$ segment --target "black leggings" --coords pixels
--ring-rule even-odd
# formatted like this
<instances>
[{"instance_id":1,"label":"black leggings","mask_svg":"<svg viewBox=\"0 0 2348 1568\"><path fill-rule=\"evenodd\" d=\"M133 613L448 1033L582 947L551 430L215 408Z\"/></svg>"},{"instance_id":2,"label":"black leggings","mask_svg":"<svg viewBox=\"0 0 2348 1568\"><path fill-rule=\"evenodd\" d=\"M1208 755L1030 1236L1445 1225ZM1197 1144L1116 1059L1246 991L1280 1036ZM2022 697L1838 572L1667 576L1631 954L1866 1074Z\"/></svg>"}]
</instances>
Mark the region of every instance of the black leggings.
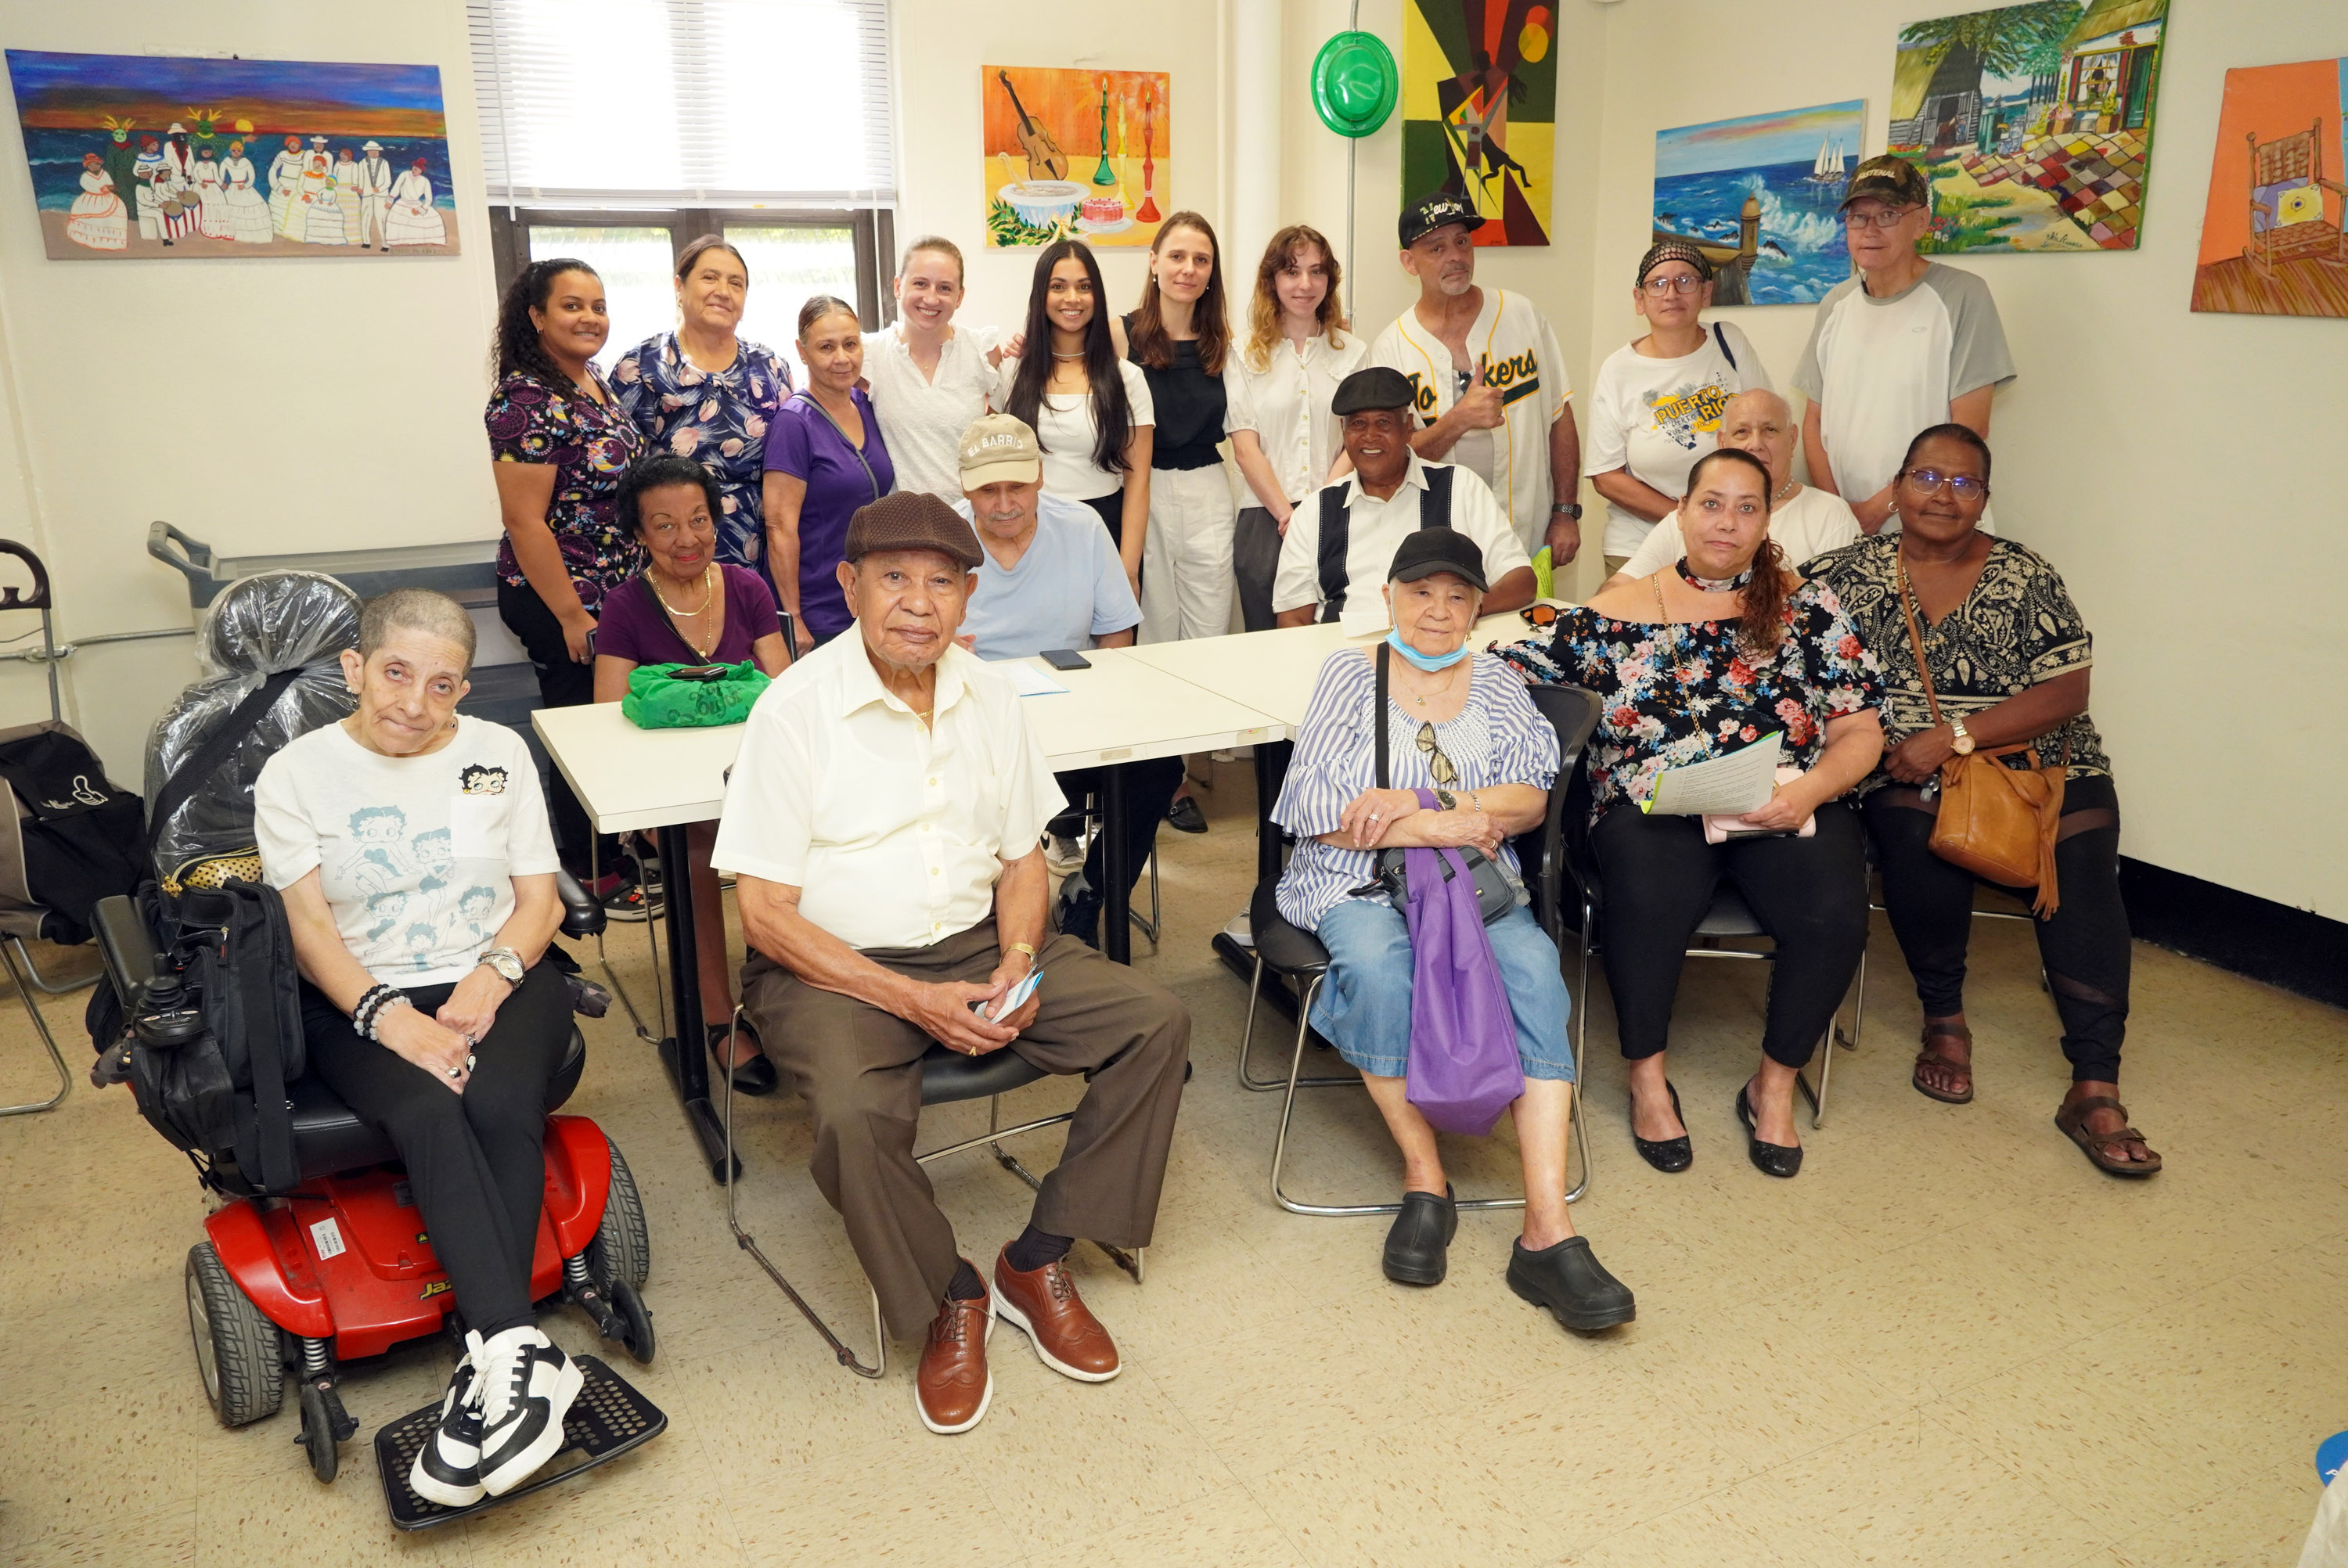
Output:
<instances>
[{"instance_id":1,"label":"black leggings","mask_svg":"<svg viewBox=\"0 0 2348 1568\"><path fill-rule=\"evenodd\" d=\"M1173 756L1125 764L1125 801L1127 808L1127 847L1129 874L1128 893L1143 874L1158 829L1184 778L1184 758ZM1056 780L1064 794L1077 807L1082 807L1086 796L1101 789L1106 768L1085 768L1056 774ZM1097 835L1088 850L1082 871L1087 886L1097 894L1106 891L1104 849Z\"/></svg>"},{"instance_id":2,"label":"black leggings","mask_svg":"<svg viewBox=\"0 0 2348 1568\"><path fill-rule=\"evenodd\" d=\"M488 1336L534 1321L530 1280L544 1189L543 1141L549 1086L563 1059L571 1031L569 990L561 972L543 961L526 973L521 987L499 1008L492 1028L476 1049L477 1065L461 1095L386 1048L356 1035L347 1016L305 982L301 990L309 1071L317 1074L354 1112L387 1133L405 1164L425 1229L470 1328ZM455 987L442 984L405 992L427 1016L445 1002Z\"/></svg>"},{"instance_id":3,"label":"black leggings","mask_svg":"<svg viewBox=\"0 0 2348 1568\"><path fill-rule=\"evenodd\" d=\"M561 623L530 586L513 587L500 579L498 590L499 616L530 656L541 690L542 706L553 708L592 704L593 698L592 662L582 663L571 660ZM560 856L569 869L584 880L592 859L599 871L607 875L617 868L619 858L615 838L593 834L587 813L559 768L552 768L547 790L550 815Z\"/></svg>"},{"instance_id":4,"label":"black leggings","mask_svg":"<svg viewBox=\"0 0 2348 1568\"><path fill-rule=\"evenodd\" d=\"M2048 986L2064 1029L2062 1045L2076 1081L2117 1082L2129 999L2132 938L2116 874L2119 829L2116 791L2110 777L2091 776L2067 781L2055 856L2060 907L2051 918L2033 922ZM1912 976L1925 1017L1946 1018L1962 1013L1975 876L1939 856L1928 847L1935 815L1914 802L1914 792L1883 788L1868 797L1863 810L1880 872L1885 907Z\"/></svg>"},{"instance_id":5,"label":"black leggings","mask_svg":"<svg viewBox=\"0 0 2348 1568\"><path fill-rule=\"evenodd\" d=\"M1868 924L1863 835L1855 812L1838 802L1819 809L1814 837L1763 836L1707 845L1696 816L1648 816L1632 805L1616 804L1591 831L1591 845L1604 879L1603 956L1623 1057L1635 1061L1663 1051L1684 954L1725 875L1776 943L1762 1048L1770 1060L1797 1070L1807 1063L1841 1002L1864 949Z\"/></svg>"}]
</instances>

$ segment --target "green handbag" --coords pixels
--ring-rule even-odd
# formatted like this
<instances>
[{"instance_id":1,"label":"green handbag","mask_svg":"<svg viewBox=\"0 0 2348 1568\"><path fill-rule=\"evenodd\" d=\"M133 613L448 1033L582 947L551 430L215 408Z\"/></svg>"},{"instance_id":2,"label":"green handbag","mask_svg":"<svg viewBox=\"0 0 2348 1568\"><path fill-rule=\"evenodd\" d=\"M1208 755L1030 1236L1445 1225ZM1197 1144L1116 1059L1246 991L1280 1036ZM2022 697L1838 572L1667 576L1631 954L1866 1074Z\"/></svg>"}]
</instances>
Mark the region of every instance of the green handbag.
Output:
<instances>
[{"instance_id":1,"label":"green handbag","mask_svg":"<svg viewBox=\"0 0 2348 1568\"><path fill-rule=\"evenodd\" d=\"M640 666L630 672L628 691L620 702L623 714L639 728L717 727L744 722L771 680L748 660L737 665L688 665L673 663Z\"/></svg>"}]
</instances>

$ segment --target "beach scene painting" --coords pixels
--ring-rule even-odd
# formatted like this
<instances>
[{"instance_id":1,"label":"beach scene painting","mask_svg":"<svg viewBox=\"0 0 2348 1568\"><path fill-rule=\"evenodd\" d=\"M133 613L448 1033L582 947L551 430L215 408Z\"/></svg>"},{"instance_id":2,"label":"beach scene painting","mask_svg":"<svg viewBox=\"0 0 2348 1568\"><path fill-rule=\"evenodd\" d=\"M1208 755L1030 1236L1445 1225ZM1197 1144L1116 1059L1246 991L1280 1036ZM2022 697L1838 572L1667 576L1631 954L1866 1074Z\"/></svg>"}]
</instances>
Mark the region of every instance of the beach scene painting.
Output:
<instances>
[{"instance_id":1,"label":"beach scene painting","mask_svg":"<svg viewBox=\"0 0 2348 1568\"><path fill-rule=\"evenodd\" d=\"M56 260L457 254L459 245L438 67L50 53L10 49L5 55L46 254Z\"/></svg>"},{"instance_id":2,"label":"beach scene painting","mask_svg":"<svg viewBox=\"0 0 2348 1568\"><path fill-rule=\"evenodd\" d=\"M2348 318L2348 57L2230 69L2227 72L2190 307L2195 312Z\"/></svg>"},{"instance_id":3,"label":"beach scene painting","mask_svg":"<svg viewBox=\"0 0 2348 1568\"><path fill-rule=\"evenodd\" d=\"M987 66L981 67L986 244L989 249L1038 247L1073 237L1095 247L1148 247L1167 215L1181 209L1171 194L1169 73Z\"/></svg>"},{"instance_id":4,"label":"beach scene painting","mask_svg":"<svg viewBox=\"0 0 2348 1568\"><path fill-rule=\"evenodd\" d=\"M1866 100L1857 99L1666 129L1657 132L1653 191L1653 239L1679 239L1699 247L1715 267L1715 304L1812 304L1849 275L1850 262L1838 210L1850 169L1861 160Z\"/></svg>"},{"instance_id":5,"label":"beach scene painting","mask_svg":"<svg viewBox=\"0 0 2348 1568\"><path fill-rule=\"evenodd\" d=\"M2143 220L2168 0L2034 0L2030 3L1914 22L1898 35L1887 149L1919 164L1934 188L1934 223L1919 248L1936 254L1981 251L2087 251L2136 249Z\"/></svg>"}]
</instances>

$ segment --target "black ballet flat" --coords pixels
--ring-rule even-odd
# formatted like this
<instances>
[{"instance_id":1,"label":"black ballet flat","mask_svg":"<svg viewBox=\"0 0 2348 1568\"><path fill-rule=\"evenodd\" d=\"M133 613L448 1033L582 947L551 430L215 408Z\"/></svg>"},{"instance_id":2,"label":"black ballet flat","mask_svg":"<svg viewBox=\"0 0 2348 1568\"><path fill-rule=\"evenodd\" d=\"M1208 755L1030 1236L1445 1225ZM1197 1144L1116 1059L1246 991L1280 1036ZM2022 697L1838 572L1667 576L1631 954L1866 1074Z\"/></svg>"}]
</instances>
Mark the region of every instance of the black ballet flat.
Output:
<instances>
[{"instance_id":1,"label":"black ballet flat","mask_svg":"<svg viewBox=\"0 0 2348 1568\"><path fill-rule=\"evenodd\" d=\"M763 1052L730 1068L731 1083L736 1091L750 1096L765 1096L773 1093L778 1086L778 1076L771 1061ZM708 1037L707 1045L714 1063L722 1074L728 1071L722 1054L728 1030L726 1025L712 1024L707 1026ZM746 1025L742 1032L755 1041L756 1038Z\"/></svg>"},{"instance_id":2,"label":"black ballet flat","mask_svg":"<svg viewBox=\"0 0 2348 1568\"><path fill-rule=\"evenodd\" d=\"M1748 1153L1753 1164L1766 1174L1781 1178L1790 1178L1797 1174L1802 1165L1804 1151L1802 1147L1776 1145L1761 1140L1752 1134L1748 1142ZM1756 1119L1748 1098L1749 1084L1740 1088L1735 1102L1735 1111L1740 1121L1751 1134L1756 1127Z\"/></svg>"},{"instance_id":3,"label":"black ballet flat","mask_svg":"<svg viewBox=\"0 0 2348 1568\"><path fill-rule=\"evenodd\" d=\"M1690 1169L1693 1159L1691 1140L1686 1132L1675 1138L1655 1141L1641 1138L1636 1132L1634 1099L1630 1109L1634 1146L1644 1160L1655 1169L1665 1173L1679 1173ZM1667 1081L1666 1085L1675 1116L1681 1116L1680 1103L1675 1088Z\"/></svg>"}]
</instances>

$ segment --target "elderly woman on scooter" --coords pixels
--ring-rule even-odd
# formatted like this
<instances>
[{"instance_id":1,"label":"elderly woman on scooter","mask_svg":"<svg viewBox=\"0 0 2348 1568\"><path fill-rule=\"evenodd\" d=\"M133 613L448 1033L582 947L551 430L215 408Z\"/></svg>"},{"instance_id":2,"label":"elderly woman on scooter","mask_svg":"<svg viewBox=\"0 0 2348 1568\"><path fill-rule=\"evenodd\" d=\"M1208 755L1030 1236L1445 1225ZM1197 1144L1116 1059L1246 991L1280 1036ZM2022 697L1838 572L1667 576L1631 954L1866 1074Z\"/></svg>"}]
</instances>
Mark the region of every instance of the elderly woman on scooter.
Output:
<instances>
[{"instance_id":1,"label":"elderly woman on scooter","mask_svg":"<svg viewBox=\"0 0 2348 1568\"><path fill-rule=\"evenodd\" d=\"M541 959L561 919L556 856L537 773L520 737L496 724L457 714L476 644L471 619L454 600L424 589L397 589L366 604L357 649L341 654L357 709L348 719L294 739L266 764L254 786L255 829L266 882L282 893L297 958L308 1065L355 1113L383 1129L405 1161L418 1211L469 1329L434 1437L417 1454L408 1480L421 1497L454 1508L513 1490L561 1448L563 1416L583 1383L581 1370L535 1327L530 1274L542 1204L545 1101L571 1034L564 976Z\"/></svg>"}]
</instances>

